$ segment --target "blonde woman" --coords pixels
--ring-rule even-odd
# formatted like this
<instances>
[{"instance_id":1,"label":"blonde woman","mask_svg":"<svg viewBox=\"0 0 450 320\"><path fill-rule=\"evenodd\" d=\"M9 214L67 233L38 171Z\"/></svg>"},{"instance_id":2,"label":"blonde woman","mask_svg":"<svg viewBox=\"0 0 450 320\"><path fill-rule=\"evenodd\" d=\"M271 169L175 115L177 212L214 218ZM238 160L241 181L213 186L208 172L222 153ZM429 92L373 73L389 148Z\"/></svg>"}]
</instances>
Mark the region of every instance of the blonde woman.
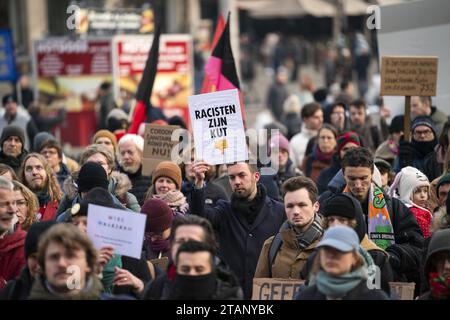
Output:
<instances>
[{"instance_id":1,"label":"blonde woman","mask_svg":"<svg viewBox=\"0 0 450 320\"><path fill-rule=\"evenodd\" d=\"M39 209L39 203L37 198L35 194L29 189L21 183L17 181L12 181L14 188L14 195L18 209L16 214L18 219L18 226L23 230L27 231L31 225L33 223L37 221L37 217L36 215Z\"/></svg>"}]
</instances>

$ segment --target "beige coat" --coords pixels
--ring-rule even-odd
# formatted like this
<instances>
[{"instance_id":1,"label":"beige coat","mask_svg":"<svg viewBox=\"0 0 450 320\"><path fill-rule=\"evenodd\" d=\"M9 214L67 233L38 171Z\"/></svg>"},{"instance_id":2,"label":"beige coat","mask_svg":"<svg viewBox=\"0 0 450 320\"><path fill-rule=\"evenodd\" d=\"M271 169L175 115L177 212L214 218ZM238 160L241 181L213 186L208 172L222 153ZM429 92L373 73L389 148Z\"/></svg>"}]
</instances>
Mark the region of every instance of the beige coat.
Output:
<instances>
[{"instance_id":1,"label":"beige coat","mask_svg":"<svg viewBox=\"0 0 450 320\"><path fill-rule=\"evenodd\" d=\"M300 272L307 261L309 256L314 250L319 241L317 240L304 250L300 251L297 247L297 239L294 231L290 229L281 230L282 244L278 252L272 265L272 278L295 279L299 279ZM269 278L269 252L274 236L272 236L266 240L260 254L255 273L255 278Z\"/></svg>"}]
</instances>

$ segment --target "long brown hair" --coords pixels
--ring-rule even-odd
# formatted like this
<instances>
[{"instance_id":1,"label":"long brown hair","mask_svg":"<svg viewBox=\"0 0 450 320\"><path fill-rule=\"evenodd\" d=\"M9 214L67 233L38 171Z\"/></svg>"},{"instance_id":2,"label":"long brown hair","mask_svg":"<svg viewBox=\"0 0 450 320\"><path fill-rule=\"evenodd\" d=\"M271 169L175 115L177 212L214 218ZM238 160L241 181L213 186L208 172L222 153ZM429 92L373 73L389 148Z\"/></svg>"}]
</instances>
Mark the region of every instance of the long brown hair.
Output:
<instances>
[{"instance_id":1,"label":"long brown hair","mask_svg":"<svg viewBox=\"0 0 450 320\"><path fill-rule=\"evenodd\" d=\"M26 163L30 158L34 157L38 159L42 164L47 175L47 181L45 187L44 187L47 191L52 201L57 200L55 201L60 201L62 197L62 192L58 182L55 174L48 163L46 159L41 155L37 153L31 153L27 155L22 163L20 174L21 180L26 184L25 173L25 167Z\"/></svg>"},{"instance_id":2,"label":"long brown hair","mask_svg":"<svg viewBox=\"0 0 450 320\"><path fill-rule=\"evenodd\" d=\"M20 191L27 203L27 211L26 215L25 220L21 225L21 230L28 230L32 223L37 221L36 213L38 212L39 208L39 203L37 198L35 194L31 190L21 183L17 181L13 180L12 182L14 186L14 191Z\"/></svg>"}]
</instances>

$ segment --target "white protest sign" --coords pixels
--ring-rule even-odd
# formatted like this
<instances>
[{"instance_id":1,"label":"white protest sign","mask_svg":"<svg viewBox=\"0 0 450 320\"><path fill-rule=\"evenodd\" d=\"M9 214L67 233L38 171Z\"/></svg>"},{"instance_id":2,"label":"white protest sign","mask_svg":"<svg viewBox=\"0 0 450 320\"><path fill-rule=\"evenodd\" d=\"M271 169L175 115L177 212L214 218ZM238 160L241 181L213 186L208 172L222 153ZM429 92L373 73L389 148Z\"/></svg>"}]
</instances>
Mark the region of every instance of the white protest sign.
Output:
<instances>
[{"instance_id":1,"label":"white protest sign","mask_svg":"<svg viewBox=\"0 0 450 320\"><path fill-rule=\"evenodd\" d=\"M189 111L193 131L196 155L196 159L201 159L211 165L244 161L248 159L248 153L239 97L237 89L233 89L191 96L188 97Z\"/></svg>"},{"instance_id":2,"label":"white protest sign","mask_svg":"<svg viewBox=\"0 0 450 320\"><path fill-rule=\"evenodd\" d=\"M99 249L106 246L110 246L114 247L114 253L135 258L140 260L146 221L146 215L127 211L89 204L88 208L87 227L87 234L93 242L95 247Z\"/></svg>"}]
</instances>

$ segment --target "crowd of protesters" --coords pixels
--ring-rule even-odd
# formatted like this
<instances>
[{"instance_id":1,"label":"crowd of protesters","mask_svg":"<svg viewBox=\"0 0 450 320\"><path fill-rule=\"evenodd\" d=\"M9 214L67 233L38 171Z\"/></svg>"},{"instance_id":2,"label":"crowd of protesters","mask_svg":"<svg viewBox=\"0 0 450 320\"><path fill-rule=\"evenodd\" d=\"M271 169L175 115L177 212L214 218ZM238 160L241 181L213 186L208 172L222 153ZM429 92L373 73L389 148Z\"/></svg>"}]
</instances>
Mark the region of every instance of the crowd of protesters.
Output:
<instances>
[{"instance_id":1,"label":"crowd of protesters","mask_svg":"<svg viewBox=\"0 0 450 320\"><path fill-rule=\"evenodd\" d=\"M348 299L388 300L401 298L390 287L391 282L414 283L414 297L420 299L450 299L450 214L449 127L448 116L433 105L429 97L411 97L411 142L404 138L403 115L391 117L379 98L379 118L371 118L364 96L367 90L367 76L363 70L359 73L358 94L353 90L351 79L343 79L339 90L315 89L309 78L300 76L301 91L290 96L284 86L290 74L282 67L276 69L273 86L268 91L267 106L281 130L264 141L271 156L271 174L264 174L257 154L249 154L249 161L214 166L196 158L192 144L180 152L184 162L161 161L148 177L143 170L144 135L126 133L129 116L111 100L109 84L102 84L99 91L100 114L97 131L80 155L73 158L65 154L61 142L49 131L53 123L38 128L37 121L29 112L32 101L25 106L18 105L14 94L3 96L0 118L0 299L109 299L233 299L251 299L254 278L298 279L304 282L293 299L335 300ZM140 259L117 254L111 246L95 248L88 232L88 204L146 214L145 234ZM357 35L355 51L362 66L369 49ZM167 118L162 115L152 123L185 125L180 117ZM69 286L72 265L79 267L78 286ZM336 62L331 51L328 58Z\"/></svg>"}]
</instances>

